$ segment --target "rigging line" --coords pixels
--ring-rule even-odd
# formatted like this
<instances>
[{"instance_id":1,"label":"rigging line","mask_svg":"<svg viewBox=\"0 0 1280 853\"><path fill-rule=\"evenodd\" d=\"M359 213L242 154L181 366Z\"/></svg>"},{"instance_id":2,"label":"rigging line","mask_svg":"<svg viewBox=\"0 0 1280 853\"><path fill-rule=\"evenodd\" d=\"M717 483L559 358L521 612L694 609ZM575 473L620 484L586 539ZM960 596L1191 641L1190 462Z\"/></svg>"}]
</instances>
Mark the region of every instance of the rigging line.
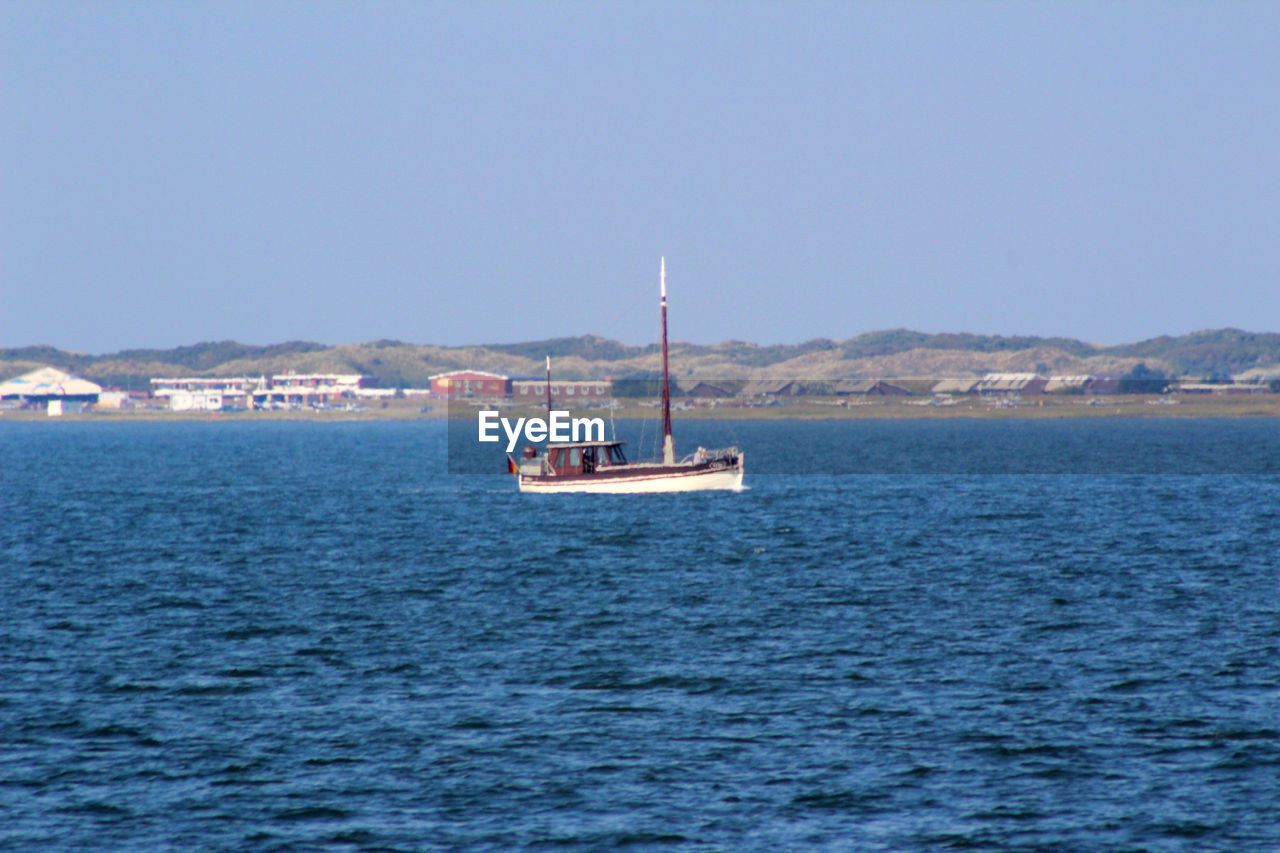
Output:
<instances>
[{"instance_id":1,"label":"rigging line","mask_svg":"<svg viewBox=\"0 0 1280 853\"><path fill-rule=\"evenodd\" d=\"M636 447L637 457L636 462L645 457L645 447L644 442L650 421L658 416L656 408L654 414L650 414L647 404L640 419L640 432ZM646 348L652 347L652 354L656 356L658 363L656 372L657 378L656 383L661 383L661 313L657 312L654 337L657 343L648 345ZM641 381L641 390L646 390L651 381L648 370L641 372L645 378ZM661 444L661 439L655 437L656 455L660 458L662 453ZM632 398L637 402L647 401L647 397Z\"/></svg>"},{"instance_id":2,"label":"rigging line","mask_svg":"<svg viewBox=\"0 0 1280 853\"><path fill-rule=\"evenodd\" d=\"M645 414L640 417L640 433L637 442L636 449L637 457L636 461L640 461L644 456L644 439L649 419L649 415ZM638 400L643 398L634 398Z\"/></svg>"},{"instance_id":3,"label":"rigging line","mask_svg":"<svg viewBox=\"0 0 1280 853\"><path fill-rule=\"evenodd\" d=\"M739 437L732 425L733 421L732 419L727 419L723 422L728 425L728 427L734 447L741 448L743 445L739 438Z\"/></svg>"},{"instance_id":4,"label":"rigging line","mask_svg":"<svg viewBox=\"0 0 1280 853\"><path fill-rule=\"evenodd\" d=\"M609 301L617 306L612 315L602 318L607 320L603 325L603 329L592 330L589 334L598 334L610 328L617 328L622 327L625 320L630 317L634 323L636 305L628 305L628 299L612 299ZM622 341L618 341L625 346L632 346ZM639 292L638 288L626 292ZM623 286L630 288L629 284Z\"/></svg>"}]
</instances>

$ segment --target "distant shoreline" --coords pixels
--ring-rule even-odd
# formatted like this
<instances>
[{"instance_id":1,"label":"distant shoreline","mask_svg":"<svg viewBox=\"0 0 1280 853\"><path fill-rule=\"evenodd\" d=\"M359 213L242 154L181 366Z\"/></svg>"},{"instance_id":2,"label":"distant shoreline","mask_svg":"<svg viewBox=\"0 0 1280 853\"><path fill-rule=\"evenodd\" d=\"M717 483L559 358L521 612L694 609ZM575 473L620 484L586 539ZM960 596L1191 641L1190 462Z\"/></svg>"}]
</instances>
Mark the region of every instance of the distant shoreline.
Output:
<instances>
[{"instance_id":1,"label":"distant shoreline","mask_svg":"<svg viewBox=\"0 0 1280 853\"><path fill-rule=\"evenodd\" d=\"M1152 418L1192 418L1280 417L1280 394L1228 396L1183 396L1141 395L1037 397L1011 405L979 398L960 398L952 405L925 405L927 398L886 398L842 405L808 401L766 406L711 405L676 406L672 414L675 420L723 419L727 420L942 419L1048 419L1129 417ZM0 422L84 422L107 423L158 422L258 422L281 421L338 423L342 422L473 419L482 405L475 402L432 402L430 411L421 412L422 402L397 400L356 413L339 409L226 412L172 411L154 409L100 410L51 417L41 410L0 410ZM612 412L615 419L643 419L660 417L656 404L626 404ZM513 417L540 415L542 406L485 404ZM608 419L610 410L599 408L577 410L575 414Z\"/></svg>"}]
</instances>

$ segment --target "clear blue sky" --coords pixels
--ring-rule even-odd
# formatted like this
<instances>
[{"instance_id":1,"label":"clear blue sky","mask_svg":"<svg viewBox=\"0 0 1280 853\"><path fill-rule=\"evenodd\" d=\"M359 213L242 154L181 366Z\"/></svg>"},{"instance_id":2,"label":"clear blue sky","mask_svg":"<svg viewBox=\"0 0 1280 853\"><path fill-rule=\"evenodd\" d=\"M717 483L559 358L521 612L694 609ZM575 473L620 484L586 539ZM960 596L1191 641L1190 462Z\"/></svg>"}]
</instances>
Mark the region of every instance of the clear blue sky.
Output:
<instances>
[{"instance_id":1,"label":"clear blue sky","mask_svg":"<svg viewBox=\"0 0 1280 853\"><path fill-rule=\"evenodd\" d=\"M499 3L363 2L4 2L0 19L0 347L42 343L91 352L212 340L357 342L382 338L441 344L508 342L593 332L637 344L655 339L658 256L668 257L673 337L707 344L731 338L774 344L903 326L928 331L1064 335L1108 344L1220 326L1280 331L1280 3L653 2Z\"/></svg>"}]
</instances>

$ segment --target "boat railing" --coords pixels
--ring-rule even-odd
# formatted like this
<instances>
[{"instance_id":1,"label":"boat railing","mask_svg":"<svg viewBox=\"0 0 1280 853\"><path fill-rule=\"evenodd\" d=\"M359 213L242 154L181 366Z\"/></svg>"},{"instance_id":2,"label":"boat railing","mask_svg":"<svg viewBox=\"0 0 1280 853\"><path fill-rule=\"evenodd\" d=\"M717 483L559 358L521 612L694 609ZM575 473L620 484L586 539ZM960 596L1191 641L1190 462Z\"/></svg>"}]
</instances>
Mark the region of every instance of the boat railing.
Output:
<instances>
[{"instance_id":1,"label":"boat railing","mask_svg":"<svg viewBox=\"0 0 1280 853\"><path fill-rule=\"evenodd\" d=\"M699 447L696 452L685 457L681 462L699 464L716 461L732 461L740 457L741 452L735 445L727 448L710 449Z\"/></svg>"}]
</instances>

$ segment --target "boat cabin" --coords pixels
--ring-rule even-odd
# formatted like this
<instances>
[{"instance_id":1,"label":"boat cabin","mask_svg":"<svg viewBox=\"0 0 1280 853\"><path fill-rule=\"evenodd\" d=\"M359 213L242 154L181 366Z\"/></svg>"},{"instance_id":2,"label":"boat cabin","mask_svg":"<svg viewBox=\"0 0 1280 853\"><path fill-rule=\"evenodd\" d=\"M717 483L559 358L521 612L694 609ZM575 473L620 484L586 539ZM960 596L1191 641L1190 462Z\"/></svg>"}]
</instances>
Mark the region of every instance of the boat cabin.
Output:
<instances>
[{"instance_id":1,"label":"boat cabin","mask_svg":"<svg viewBox=\"0 0 1280 853\"><path fill-rule=\"evenodd\" d=\"M622 442L618 441L604 442L560 443L547 445L547 468L557 475L588 474L614 466L626 465L627 461L622 450Z\"/></svg>"}]
</instances>

